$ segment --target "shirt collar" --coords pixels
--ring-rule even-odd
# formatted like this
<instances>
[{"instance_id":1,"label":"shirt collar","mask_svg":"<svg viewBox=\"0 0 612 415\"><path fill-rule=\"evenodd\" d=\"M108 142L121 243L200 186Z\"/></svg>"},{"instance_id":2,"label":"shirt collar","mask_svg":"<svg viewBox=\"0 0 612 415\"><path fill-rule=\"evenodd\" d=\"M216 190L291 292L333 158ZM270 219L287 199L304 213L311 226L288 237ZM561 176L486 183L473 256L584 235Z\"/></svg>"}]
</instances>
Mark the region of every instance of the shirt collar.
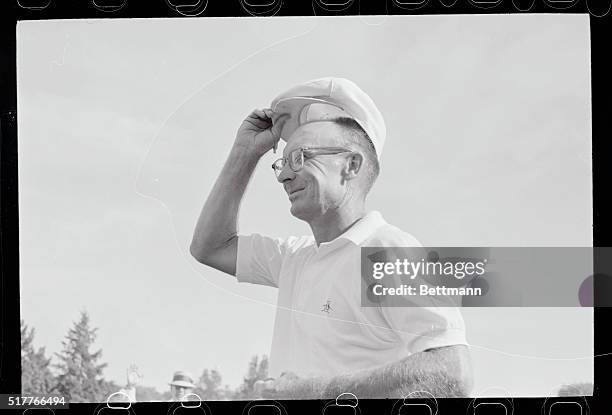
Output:
<instances>
[{"instance_id":1,"label":"shirt collar","mask_svg":"<svg viewBox=\"0 0 612 415\"><path fill-rule=\"evenodd\" d=\"M387 224L386 222L378 211L371 211L355 223L341 235L331 241L322 243L319 247L319 249L326 247L331 247L343 242L349 241L358 246L359 246L380 227Z\"/></svg>"}]
</instances>

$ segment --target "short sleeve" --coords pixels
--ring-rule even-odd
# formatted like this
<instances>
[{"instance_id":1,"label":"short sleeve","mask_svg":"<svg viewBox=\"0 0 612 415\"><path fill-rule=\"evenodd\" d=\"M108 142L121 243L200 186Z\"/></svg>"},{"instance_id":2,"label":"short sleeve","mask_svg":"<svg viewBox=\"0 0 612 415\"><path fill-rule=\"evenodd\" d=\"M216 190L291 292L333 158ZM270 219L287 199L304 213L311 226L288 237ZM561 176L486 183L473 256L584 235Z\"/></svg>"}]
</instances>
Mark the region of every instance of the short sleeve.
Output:
<instances>
[{"instance_id":1,"label":"short sleeve","mask_svg":"<svg viewBox=\"0 0 612 415\"><path fill-rule=\"evenodd\" d=\"M302 246L307 242L307 237L274 238L257 234L239 235L238 239L236 273L237 281L242 282L264 285L274 287L278 287L283 263Z\"/></svg>"},{"instance_id":2,"label":"short sleeve","mask_svg":"<svg viewBox=\"0 0 612 415\"><path fill-rule=\"evenodd\" d=\"M464 321L457 307L415 307L391 307L382 309L386 320L405 345L407 354L417 353L432 348L462 344L467 346Z\"/></svg>"},{"instance_id":3,"label":"short sleeve","mask_svg":"<svg viewBox=\"0 0 612 415\"><path fill-rule=\"evenodd\" d=\"M457 303L455 298L438 296L434 299L428 297L399 295L401 296L388 296L380 304L380 309L390 329L398 335L405 347L405 351L407 355L432 348L462 344L467 346L464 321L458 307L448 305ZM403 247L401 253L416 259L426 257L426 251L417 239L404 232L397 232L396 228L390 228L381 240L380 246L393 247ZM393 276L390 280L385 280L390 286L399 287L407 281ZM393 262L395 253L394 249L384 250L385 261ZM416 279L410 283L416 285L420 279Z\"/></svg>"}]
</instances>

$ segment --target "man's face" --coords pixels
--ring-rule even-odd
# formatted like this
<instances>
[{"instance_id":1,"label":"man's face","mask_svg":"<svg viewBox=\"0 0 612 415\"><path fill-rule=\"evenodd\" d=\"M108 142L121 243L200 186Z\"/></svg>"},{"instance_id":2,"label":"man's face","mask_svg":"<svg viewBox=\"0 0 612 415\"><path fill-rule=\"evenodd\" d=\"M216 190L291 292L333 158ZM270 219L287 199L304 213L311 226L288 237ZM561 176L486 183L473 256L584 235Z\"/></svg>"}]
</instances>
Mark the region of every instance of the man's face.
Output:
<instances>
[{"instance_id":1,"label":"man's face","mask_svg":"<svg viewBox=\"0 0 612 415\"><path fill-rule=\"evenodd\" d=\"M346 184L343 179L343 170L346 165L346 153L331 155L317 155L311 158L305 156L302 169L295 172L286 164L277 180L282 183L291 203L290 211L294 216L307 222L322 216L339 206L346 194ZM290 152L301 147L342 147L344 142L342 138L343 131L341 127L330 121L322 121L301 125L291 136L283 152L283 157L288 157Z\"/></svg>"},{"instance_id":2,"label":"man's face","mask_svg":"<svg viewBox=\"0 0 612 415\"><path fill-rule=\"evenodd\" d=\"M191 388L173 385L171 385L171 391L174 399L178 401L183 399L188 393L191 393Z\"/></svg>"}]
</instances>

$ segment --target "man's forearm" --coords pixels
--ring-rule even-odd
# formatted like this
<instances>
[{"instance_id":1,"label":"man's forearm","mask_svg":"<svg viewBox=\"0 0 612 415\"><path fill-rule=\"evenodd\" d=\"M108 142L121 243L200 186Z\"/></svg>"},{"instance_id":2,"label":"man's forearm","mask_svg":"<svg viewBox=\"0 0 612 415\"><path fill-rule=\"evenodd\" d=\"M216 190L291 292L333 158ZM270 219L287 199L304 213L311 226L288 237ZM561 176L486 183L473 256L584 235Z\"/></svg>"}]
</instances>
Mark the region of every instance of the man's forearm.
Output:
<instances>
[{"instance_id":1,"label":"man's forearm","mask_svg":"<svg viewBox=\"0 0 612 415\"><path fill-rule=\"evenodd\" d=\"M425 391L437 397L457 397L466 396L471 388L471 364L465 346L451 346L418 353L410 356L400 361L375 369L362 371L347 375L332 378L325 386L323 393L324 397L334 397L344 392L351 392L360 397L367 398L406 397L410 392Z\"/></svg>"},{"instance_id":2,"label":"man's forearm","mask_svg":"<svg viewBox=\"0 0 612 415\"><path fill-rule=\"evenodd\" d=\"M197 258L205 257L206 253L221 247L237 235L237 219L239 208L249 181L260 158L247 148L238 145L234 145L207 199L197 222L191 246L191 253Z\"/></svg>"},{"instance_id":3,"label":"man's forearm","mask_svg":"<svg viewBox=\"0 0 612 415\"><path fill-rule=\"evenodd\" d=\"M393 398L406 397L412 392L426 391L435 397L464 397L468 395L472 386L472 376L471 363L466 346L450 346L417 353L399 361L377 368L334 377L330 379L320 378L297 379L279 395L289 399L333 399L345 392L350 392L361 398ZM413 397L428 397L426 394L414 394Z\"/></svg>"}]
</instances>

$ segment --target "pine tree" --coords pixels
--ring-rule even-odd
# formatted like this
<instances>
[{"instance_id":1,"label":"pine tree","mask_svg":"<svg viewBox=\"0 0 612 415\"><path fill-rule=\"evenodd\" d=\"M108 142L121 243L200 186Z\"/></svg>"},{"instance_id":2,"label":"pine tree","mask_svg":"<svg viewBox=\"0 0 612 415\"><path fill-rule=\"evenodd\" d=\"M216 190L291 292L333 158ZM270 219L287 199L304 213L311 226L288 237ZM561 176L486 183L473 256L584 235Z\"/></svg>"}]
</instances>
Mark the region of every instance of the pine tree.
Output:
<instances>
[{"instance_id":1,"label":"pine tree","mask_svg":"<svg viewBox=\"0 0 612 415\"><path fill-rule=\"evenodd\" d=\"M256 397L255 395L254 386L255 382L259 380L265 380L268 376L268 358L264 355L259 361L259 357L255 354L250 361L247 376L243 378L243 383L239 388L236 394L236 399L248 399Z\"/></svg>"},{"instance_id":2,"label":"pine tree","mask_svg":"<svg viewBox=\"0 0 612 415\"><path fill-rule=\"evenodd\" d=\"M101 349L94 352L90 351L95 341L97 328L91 328L87 311L82 311L80 318L69 330L62 343L63 349L57 356L59 360L57 367L59 371L57 378L57 390L60 394L69 398L71 402L104 402L109 394L117 390L117 386L103 379L103 370L108 364L99 362L103 353Z\"/></svg>"},{"instance_id":3,"label":"pine tree","mask_svg":"<svg viewBox=\"0 0 612 415\"><path fill-rule=\"evenodd\" d=\"M223 397L223 391L221 390L222 378L220 373L216 370L212 370L204 369L198 381L197 386L194 390L194 393L198 395L203 400L221 400Z\"/></svg>"},{"instance_id":4,"label":"pine tree","mask_svg":"<svg viewBox=\"0 0 612 415\"><path fill-rule=\"evenodd\" d=\"M45 395L53 392L55 385L55 379L50 369L50 365L51 359L46 357L44 347L40 348L36 351L33 345L33 341L35 333L34 328L29 328L22 319L21 322L21 353L22 375L22 394Z\"/></svg>"},{"instance_id":5,"label":"pine tree","mask_svg":"<svg viewBox=\"0 0 612 415\"><path fill-rule=\"evenodd\" d=\"M257 380L263 380L267 378L268 378L268 357L264 354L262 358L260 361L256 372Z\"/></svg>"}]
</instances>

